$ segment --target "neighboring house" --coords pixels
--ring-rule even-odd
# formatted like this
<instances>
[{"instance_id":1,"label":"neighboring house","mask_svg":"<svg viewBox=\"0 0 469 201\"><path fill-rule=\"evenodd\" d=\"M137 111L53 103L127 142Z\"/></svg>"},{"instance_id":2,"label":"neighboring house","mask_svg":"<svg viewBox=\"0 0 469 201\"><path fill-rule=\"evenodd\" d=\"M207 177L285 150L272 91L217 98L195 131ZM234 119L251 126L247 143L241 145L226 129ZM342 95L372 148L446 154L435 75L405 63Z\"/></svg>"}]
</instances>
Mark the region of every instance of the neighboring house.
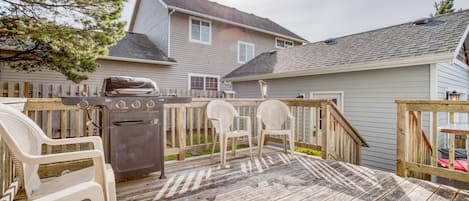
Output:
<instances>
[{"instance_id":1,"label":"neighboring house","mask_svg":"<svg viewBox=\"0 0 469 201\"><path fill-rule=\"evenodd\" d=\"M262 78L268 85L269 97L293 98L302 92L309 98L330 98L335 100L347 117L370 144L370 148L363 151L363 165L388 170L394 170L396 151L396 105L393 100L402 99L422 99L445 100L448 93L455 91L460 94L460 99L467 100L469 93L468 52L469 39L468 38L469 10L466 10L425 20L416 21L314 43L290 49L263 53L249 62L226 75L222 80L231 81L238 98L249 98L260 97L258 82ZM431 120L429 114L424 114L424 125L427 130ZM439 123L448 123L447 115L439 115ZM465 121L466 115L461 113L456 121ZM445 146L445 139L440 135L439 146Z\"/></svg>"},{"instance_id":2,"label":"neighboring house","mask_svg":"<svg viewBox=\"0 0 469 201\"><path fill-rule=\"evenodd\" d=\"M301 37L272 21L267 19L213 2L206 0L137 0L129 30L131 31L145 34L170 57L174 58L178 61L178 65L167 67L155 67L152 75L157 83L164 88L176 88L215 91L231 89L230 85L222 85L219 78L261 53L273 50L277 48L288 48L301 45L307 41Z\"/></svg>"},{"instance_id":3,"label":"neighboring house","mask_svg":"<svg viewBox=\"0 0 469 201\"><path fill-rule=\"evenodd\" d=\"M109 48L109 56L100 57L97 62L102 65L96 72L88 75L89 79L81 83L96 86L101 86L104 78L111 76L121 75L130 76L148 77L154 79L161 77L159 76L153 76L154 69L160 69L160 73L169 73L169 69L178 63L174 59L167 57L165 53L153 44L144 34L131 33L127 32L125 37L116 44L116 45ZM26 81L33 83L62 84L71 84L63 75L57 72L46 70L32 73L18 72L4 65L0 67L0 83L7 81L17 82ZM7 47L0 46L0 50L6 51Z\"/></svg>"}]
</instances>

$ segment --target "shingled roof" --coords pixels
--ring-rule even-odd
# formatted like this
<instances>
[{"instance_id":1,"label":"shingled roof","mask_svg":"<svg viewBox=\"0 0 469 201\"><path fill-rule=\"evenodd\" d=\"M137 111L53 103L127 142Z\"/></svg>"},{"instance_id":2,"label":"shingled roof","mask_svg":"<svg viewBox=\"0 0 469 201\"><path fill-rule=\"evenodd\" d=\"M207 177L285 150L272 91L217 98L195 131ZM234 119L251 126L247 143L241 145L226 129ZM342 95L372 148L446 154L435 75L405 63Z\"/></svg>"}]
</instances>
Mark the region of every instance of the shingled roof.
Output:
<instances>
[{"instance_id":1,"label":"shingled roof","mask_svg":"<svg viewBox=\"0 0 469 201\"><path fill-rule=\"evenodd\" d=\"M154 63L162 62L160 63L173 63L177 62L174 59L170 58L160 49L144 34L137 33L127 32L125 37L122 39L115 45L109 48L109 57L102 57L109 59L123 60L146 61L149 63L155 62Z\"/></svg>"},{"instance_id":2,"label":"shingled roof","mask_svg":"<svg viewBox=\"0 0 469 201\"><path fill-rule=\"evenodd\" d=\"M291 39L295 39L299 41L306 42L307 40L274 22L269 19L260 17L253 14L248 13L210 1L206 0L162 0L171 8L177 8L186 10L222 19L236 23L275 33L284 36L290 37Z\"/></svg>"},{"instance_id":3,"label":"shingled roof","mask_svg":"<svg viewBox=\"0 0 469 201\"><path fill-rule=\"evenodd\" d=\"M406 23L361 33L341 37L326 43L322 41L287 49L263 53L225 76L225 80L249 80L308 75L351 71L351 69L375 69L398 64L404 66L412 64L416 65L417 59L428 64L429 60L440 61L451 61L458 46L469 24L469 10L462 11L431 18L427 24L418 25L413 22Z\"/></svg>"}]
</instances>

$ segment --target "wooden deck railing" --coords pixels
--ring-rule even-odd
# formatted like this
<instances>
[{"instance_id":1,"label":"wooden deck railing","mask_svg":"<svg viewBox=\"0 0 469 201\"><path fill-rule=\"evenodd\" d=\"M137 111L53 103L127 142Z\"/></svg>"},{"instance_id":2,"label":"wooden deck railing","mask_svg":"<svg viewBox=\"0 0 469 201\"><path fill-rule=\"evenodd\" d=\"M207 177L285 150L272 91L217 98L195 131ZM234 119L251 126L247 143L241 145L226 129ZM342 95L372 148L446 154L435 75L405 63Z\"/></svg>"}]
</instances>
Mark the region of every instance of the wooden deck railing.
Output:
<instances>
[{"instance_id":1,"label":"wooden deck railing","mask_svg":"<svg viewBox=\"0 0 469 201\"><path fill-rule=\"evenodd\" d=\"M335 105L332 101L325 100L286 99L282 100L290 107L293 114L296 118L295 133L295 141L296 147L310 148L322 152L322 158L337 160L360 165L360 148L368 145L356 130ZM205 113L206 106L211 99L195 99L189 104L173 104L165 105L163 122L166 148L165 155L178 155L178 160L184 160L186 153L191 153L195 151L208 149L212 146L214 130ZM102 131L88 120L88 116L100 127L100 108L81 110L76 106L67 106L62 104L60 99L29 99L25 105L25 113L39 125L50 138L61 139L88 136L100 136ZM252 133L254 144L257 144L257 136L258 132L255 115L257 107L264 99L225 99L234 105L241 116L251 116ZM91 161L81 161L80 163L60 164L53 164L40 167L40 174L46 177L60 174L59 170L66 166L67 169L74 170L91 165ZM90 145L73 145L64 147L43 147L43 153L46 154L84 149ZM269 137L265 142L281 142L281 138ZM8 158L1 158L3 165L12 166ZM247 139L240 139L238 142L247 144ZM2 177L4 183L6 177Z\"/></svg>"},{"instance_id":2,"label":"wooden deck railing","mask_svg":"<svg viewBox=\"0 0 469 201\"><path fill-rule=\"evenodd\" d=\"M465 122L459 122L454 118L456 113L469 117L469 101L396 101L397 105L397 151L396 174L405 177L414 177L429 180L431 175L465 182L469 182L469 173L461 171L456 171L451 164L449 169L438 166L439 150L442 146L446 146L449 150L449 163L454 165L454 153L456 146L454 134L439 133L438 127L446 124L469 123L469 118L466 118ZM449 143L444 145L439 144L439 135L449 139ZM466 138L465 149L469 151L469 138ZM448 119L448 122L439 122L439 117L444 117ZM426 122L428 124L425 128Z\"/></svg>"}]
</instances>

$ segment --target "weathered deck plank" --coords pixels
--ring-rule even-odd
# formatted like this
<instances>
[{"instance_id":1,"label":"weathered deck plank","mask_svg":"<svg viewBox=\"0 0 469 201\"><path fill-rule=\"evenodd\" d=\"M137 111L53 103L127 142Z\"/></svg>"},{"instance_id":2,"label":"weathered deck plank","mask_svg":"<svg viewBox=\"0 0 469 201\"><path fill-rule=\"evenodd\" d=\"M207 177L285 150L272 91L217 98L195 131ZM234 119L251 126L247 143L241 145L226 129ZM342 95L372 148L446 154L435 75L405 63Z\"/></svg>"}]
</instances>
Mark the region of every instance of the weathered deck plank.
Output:
<instances>
[{"instance_id":1,"label":"weathered deck plank","mask_svg":"<svg viewBox=\"0 0 469 201\"><path fill-rule=\"evenodd\" d=\"M139 179L117 183L117 192L118 200L128 201L135 200L237 200L241 201L260 200L377 200L466 200L469 196L468 192L415 179L404 179L391 173L334 161L327 161L317 158L299 155L293 156L274 149L265 149L263 158L250 160L246 151L239 151L237 157L230 156L227 162L228 167L221 167L218 161L219 157L205 157L178 162L174 162L166 164L167 179L159 180L158 173Z\"/></svg>"}]
</instances>

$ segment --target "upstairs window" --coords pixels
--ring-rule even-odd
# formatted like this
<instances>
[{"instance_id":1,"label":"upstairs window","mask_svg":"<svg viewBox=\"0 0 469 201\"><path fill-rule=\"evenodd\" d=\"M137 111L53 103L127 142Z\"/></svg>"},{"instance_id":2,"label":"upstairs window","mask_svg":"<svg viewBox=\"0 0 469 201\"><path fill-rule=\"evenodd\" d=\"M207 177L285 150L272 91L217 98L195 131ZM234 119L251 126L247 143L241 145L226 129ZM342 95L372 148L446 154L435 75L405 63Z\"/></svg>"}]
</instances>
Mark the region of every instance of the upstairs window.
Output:
<instances>
[{"instance_id":1,"label":"upstairs window","mask_svg":"<svg viewBox=\"0 0 469 201\"><path fill-rule=\"evenodd\" d=\"M460 50L458 56L457 54L457 59L463 62L464 63L469 65L469 61L467 51L465 44L463 44Z\"/></svg>"},{"instance_id":2,"label":"upstairs window","mask_svg":"<svg viewBox=\"0 0 469 201\"><path fill-rule=\"evenodd\" d=\"M219 89L219 81L220 76L214 75L193 74L192 74L189 74L189 89L192 90L197 90L214 91L218 91Z\"/></svg>"},{"instance_id":3,"label":"upstairs window","mask_svg":"<svg viewBox=\"0 0 469 201\"><path fill-rule=\"evenodd\" d=\"M238 63L243 64L254 58L255 52L255 46L254 44L240 41L238 41Z\"/></svg>"},{"instance_id":4,"label":"upstairs window","mask_svg":"<svg viewBox=\"0 0 469 201\"><path fill-rule=\"evenodd\" d=\"M276 48L284 49L289 48L295 47L294 46L294 45L293 41L288 40L284 39L276 38Z\"/></svg>"},{"instance_id":5,"label":"upstairs window","mask_svg":"<svg viewBox=\"0 0 469 201\"><path fill-rule=\"evenodd\" d=\"M211 22L207 20L199 19L201 18L190 17L190 24L189 28L190 34L190 41L205 44L211 44Z\"/></svg>"}]
</instances>

